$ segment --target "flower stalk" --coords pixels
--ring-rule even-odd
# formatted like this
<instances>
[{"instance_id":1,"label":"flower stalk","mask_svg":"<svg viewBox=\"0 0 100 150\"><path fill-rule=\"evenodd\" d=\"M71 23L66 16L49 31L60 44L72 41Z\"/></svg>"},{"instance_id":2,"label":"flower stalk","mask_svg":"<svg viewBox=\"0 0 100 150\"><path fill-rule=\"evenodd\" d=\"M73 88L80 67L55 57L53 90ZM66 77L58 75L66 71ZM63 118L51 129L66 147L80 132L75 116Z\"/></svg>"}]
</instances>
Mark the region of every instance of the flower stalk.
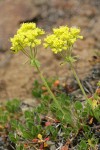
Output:
<instances>
[{"instance_id":1,"label":"flower stalk","mask_svg":"<svg viewBox=\"0 0 100 150\"><path fill-rule=\"evenodd\" d=\"M42 72L40 70L35 60L34 59L33 57L32 59L34 62L34 64L38 72L40 77L48 91L51 97L54 101L58 107L58 108L62 113L64 116L65 114L63 110L59 104L56 98L48 85L48 84L45 79Z\"/></svg>"},{"instance_id":2,"label":"flower stalk","mask_svg":"<svg viewBox=\"0 0 100 150\"><path fill-rule=\"evenodd\" d=\"M45 32L44 30L37 27L35 23L23 23L20 28L17 32L15 36L12 38L11 39L12 45L11 50L15 52L16 53L20 51L21 51L29 58L31 65L35 67L37 70L40 76L40 77L52 98L56 104L58 108L62 113L64 116L62 117L65 117L65 114L63 109L60 105L54 94L51 90L43 75L43 74L40 70L40 64L38 60L36 59L37 51L37 46L41 45L42 41L40 37L41 35L45 34ZM80 35L80 28L73 27L69 28L68 26L60 26L59 28L55 28L53 29L53 33L44 38L44 42L43 44L45 48L46 48L50 47L53 52L53 53L58 54L59 52L63 58L63 64L68 63L69 63L72 71L86 100L89 102L88 98L81 83L75 70L73 65L76 60L75 57L72 56L72 49L75 42L79 39L83 39L83 36ZM30 51L27 51L28 50Z\"/></svg>"},{"instance_id":3,"label":"flower stalk","mask_svg":"<svg viewBox=\"0 0 100 150\"><path fill-rule=\"evenodd\" d=\"M72 63L71 62L69 63L74 76L75 77L78 84L86 100L88 100L88 98L81 83L77 74L74 68Z\"/></svg>"}]
</instances>

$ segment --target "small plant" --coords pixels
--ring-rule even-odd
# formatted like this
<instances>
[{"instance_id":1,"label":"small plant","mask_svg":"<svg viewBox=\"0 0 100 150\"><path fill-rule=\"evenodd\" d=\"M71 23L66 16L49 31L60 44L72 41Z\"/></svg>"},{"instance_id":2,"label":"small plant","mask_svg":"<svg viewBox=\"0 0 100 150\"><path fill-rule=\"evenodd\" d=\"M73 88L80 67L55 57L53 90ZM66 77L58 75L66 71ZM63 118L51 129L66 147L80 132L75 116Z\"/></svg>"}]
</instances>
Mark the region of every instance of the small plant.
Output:
<instances>
[{"instance_id":1,"label":"small plant","mask_svg":"<svg viewBox=\"0 0 100 150\"><path fill-rule=\"evenodd\" d=\"M14 99L10 101L9 101L4 104L1 104L0 109L0 134L1 140L2 142L2 139L5 144L4 146L6 147L8 142L8 133L11 132L12 132L11 123L17 120L18 121L22 115L21 106L21 102L19 100L15 99Z\"/></svg>"},{"instance_id":2,"label":"small plant","mask_svg":"<svg viewBox=\"0 0 100 150\"><path fill-rule=\"evenodd\" d=\"M4 105L2 106L1 104L0 111L0 123L5 125L5 124L11 120L11 118L13 118L19 114L21 113L20 107L21 105L20 101L16 99L12 99L14 100L9 101Z\"/></svg>"},{"instance_id":3,"label":"small plant","mask_svg":"<svg viewBox=\"0 0 100 150\"><path fill-rule=\"evenodd\" d=\"M55 92L52 88L52 83L51 86L45 78L44 79L43 73L40 68L40 63L37 57L38 50L37 47L42 44L41 35L45 34L44 30L37 27L35 23L23 23L14 38L11 38L12 45L11 50L16 53L22 51L28 58L28 60L33 67L38 71L39 75L43 82L43 85L40 85L36 80L34 84L34 88L32 92L35 97L41 99L41 103L32 111L28 111L24 112L24 116L23 118L24 122L21 120L13 120L11 124L12 132L8 133L10 138L16 145L16 149L18 150L34 148L35 149L45 149L51 146L50 141L57 143L62 139L62 145L58 146L60 150L67 142L67 146L71 147L71 145L76 146L78 150L82 150L84 146L86 150L90 147L97 145L98 138L94 133L94 138L91 132L91 128L90 127L94 121L96 122L100 121L100 106L98 102L99 100L99 96L97 91L95 97L89 99L86 94L82 85L74 68L74 63L76 60L77 56L73 57L72 52L73 46L76 41L83 38L80 34L80 29L75 27L62 26L58 28L53 29L53 34L47 36L44 40L43 44L45 48L50 47L55 54L59 54L63 57L63 61L60 65L67 63L69 64L74 75L85 98L84 105L79 100L77 101L72 100L69 96L62 92ZM18 108L19 104L15 102L14 105L9 106L9 102L7 105L7 109L13 113L16 108L18 111ZM78 142L81 143L78 145L76 141L79 136L81 137ZM55 89L59 91L59 85Z\"/></svg>"},{"instance_id":4,"label":"small plant","mask_svg":"<svg viewBox=\"0 0 100 150\"><path fill-rule=\"evenodd\" d=\"M6 109L10 112L13 113L17 112L16 113L21 110L20 109L21 102L19 100L15 99L12 101L8 101L6 105Z\"/></svg>"},{"instance_id":5,"label":"small plant","mask_svg":"<svg viewBox=\"0 0 100 150\"><path fill-rule=\"evenodd\" d=\"M96 148L99 141L99 139L98 135L96 135L98 131L93 124L95 124L98 122L94 117L90 116L90 111L88 105L82 106L81 102L72 100L64 93L58 94L60 93L56 93L56 96L59 102L59 103L66 112L66 120L63 118L61 114L58 110L56 106L52 100L51 102L49 95L45 95L45 92L42 85L38 83L40 85L40 89L36 89L39 90L42 88L41 96L37 98L41 98L41 102L36 108L32 110L28 110L22 113L20 112L14 111L14 113L8 110L6 106L8 105L8 101L3 108L6 108L3 112L3 114L7 113L8 121L6 118L5 122L2 122L3 128L4 126L3 131L5 128L5 132L8 131L10 140L15 143L16 150L17 149L23 149L21 150L28 149L32 149L30 148L37 149L45 149L51 147L51 142L52 140L54 146L58 141L59 143L61 139L64 144L68 143L67 144L68 147L77 147L78 150L81 150L91 148ZM13 106L15 100L11 101L10 101L9 105ZM9 122L10 128L5 127ZM69 109L72 109L71 114L69 114ZM21 110L21 105L20 105L18 109L19 110ZM59 89L59 86L55 88ZM54 85L53 83L52 87L52 89Z\"/></svg>"}]
</instances>

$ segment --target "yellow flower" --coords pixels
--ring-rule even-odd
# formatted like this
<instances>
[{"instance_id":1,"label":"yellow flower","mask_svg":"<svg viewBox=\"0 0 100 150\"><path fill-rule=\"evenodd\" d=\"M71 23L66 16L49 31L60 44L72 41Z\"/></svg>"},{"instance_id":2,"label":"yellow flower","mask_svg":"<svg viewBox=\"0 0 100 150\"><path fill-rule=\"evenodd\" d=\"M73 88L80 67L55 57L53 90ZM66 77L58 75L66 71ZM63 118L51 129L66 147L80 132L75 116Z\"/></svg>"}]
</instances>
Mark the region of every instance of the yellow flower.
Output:
<instances>
[{"instance_id":1,"label":"yellow flower","mask_svg":"<svg viewBox=\"0 0 100 150\"><path fill-rule=\"evenodd\" d=\"M12 50L16 52L17 52L24 49L28 47L32 47L32 48L37 46L41 44L41 39L39 39L39 36L43 35L45 33L44 30L41 29L35 26L37 25L34 23L23 23L20 28L19 30L18 28L17 34L12 38L11 39L12 46L11 49Z\"/></svg>"},{"instance_id":2,"label":"yellow flower","mask_svg":"<svg viewBox=\"0 0 100 150\"><path fill-rule=\"evenodd\" d=\"M78 28L73 27L69 28L68 26L61 26L58 28L53 29L53 34L48 35L44 40L44 47L46 48L50 47L54 53L58 53L64 50L67 50L71 48L76 41L78 39L82 39L83 37L79 35L80 33L80 29Z\"/></svg>"},{"instance_id":3,"label":"yellow flower","mask_svg":"<svg viewBox=\"0 0 100 150\"><path fill-rule=\"evenodd\" d=\"M93 98L92 105L93 109L95 109L98 105L98 101L94 99Z\"/></svg>"},{"instance_id":4,"label":"yellow flower","mask_svg":"<svg viewBox=\"0 0 100 150\"><path fill-rule=\"evenodd\" d=\"M38 139L42 140L42 135L40 134L38 134Z\"/></svg>"}]
</instances>

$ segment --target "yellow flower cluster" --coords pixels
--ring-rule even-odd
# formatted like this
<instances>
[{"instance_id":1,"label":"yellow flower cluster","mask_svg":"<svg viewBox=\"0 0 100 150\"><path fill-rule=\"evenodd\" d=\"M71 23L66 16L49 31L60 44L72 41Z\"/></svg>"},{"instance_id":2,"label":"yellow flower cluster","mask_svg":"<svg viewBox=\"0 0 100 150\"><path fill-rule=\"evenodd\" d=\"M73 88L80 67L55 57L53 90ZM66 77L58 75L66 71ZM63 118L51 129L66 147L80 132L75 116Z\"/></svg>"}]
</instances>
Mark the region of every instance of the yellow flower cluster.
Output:
<instances>
[{"instance_id":1,"label":"yellow flower cluster","mask_svg":"<svg viewBox=\"0 0 100 150\"><path fill-rule=\"evenodd\" d=\"M12 46L11 49L12 50L16 52L17 52L24 49L28 47L31 47L32 48L37 46L41 44L41 39L38 38L39 36L44 34L45 33L44 30L41 29L35 26L37 25L34 23L23 23L20 28L17 32L17 34L12 38L11 39Z\"/></svg>"},{"instance_id":2,"label":"yellow flower cluster","mask_svg":"<svg viewBox=\"0 0 100 150\"><path fill-rule=\"evenodd\" d=\"M69 28L68 26L61 26L58 28L53 29L53 34L48 35L44 40L44 46L45 48L50 47L54 53L58 53L64 50L68 50L69 48L73 46L73 45L76 41L78 39L82 39L83 37L79 35L80 31L80 29L78 28L73 27Z\"/></svg>"}]
</instances>

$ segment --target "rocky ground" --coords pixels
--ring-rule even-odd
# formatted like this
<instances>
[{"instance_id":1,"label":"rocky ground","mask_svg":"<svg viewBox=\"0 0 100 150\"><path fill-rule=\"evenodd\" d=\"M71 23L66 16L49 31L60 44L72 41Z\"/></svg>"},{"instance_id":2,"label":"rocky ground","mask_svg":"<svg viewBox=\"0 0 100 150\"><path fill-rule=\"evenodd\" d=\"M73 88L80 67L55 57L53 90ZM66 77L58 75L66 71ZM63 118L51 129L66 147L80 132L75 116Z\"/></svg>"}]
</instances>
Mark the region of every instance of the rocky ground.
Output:
<instances>
[{"instance_id":1,"label":"rocky ground","mask_svg":"<svg viewBox=\"0 0 100 150\"><path fill-rule=\"evenodd\" d=\"M100 31L99 29L100 25L100 0L61 0L63 1L57 0L33 0L35 1L29 0L24 1L18 0L15 1L11 0L0 0L0 102L7 99L18 98L27 100L32 99L31 92L32 87L34 79L39 79L37 72L28 64L24 64L27 58L20 53L15 55L11 53L10 48L10 44L9 40L14 34L19 26L21 22L36 22L38 26L44 28L47 32L51 32L51 27L56 27L60 25L77 26L81 28L82 33L81 33L84 37L83 41L78 41L75 45L73 55L78 54L80 58L75 65L80 78L83 79L91 74L91 69L97 65L98 67L100 64L100 59L99 61L100 56L97 55L97 58L93 57L96 53L100 53L100 35L99 37ZM51 50L45 50L40 47L40 51L38 57L42 65L41 68L44 72L45 76L50 78L54 76L58 76L61 81L64 82L69 83L72 77L71 72L67 66L60 67L61 58L52 54Z\"/></svg>"}]
</instances>

